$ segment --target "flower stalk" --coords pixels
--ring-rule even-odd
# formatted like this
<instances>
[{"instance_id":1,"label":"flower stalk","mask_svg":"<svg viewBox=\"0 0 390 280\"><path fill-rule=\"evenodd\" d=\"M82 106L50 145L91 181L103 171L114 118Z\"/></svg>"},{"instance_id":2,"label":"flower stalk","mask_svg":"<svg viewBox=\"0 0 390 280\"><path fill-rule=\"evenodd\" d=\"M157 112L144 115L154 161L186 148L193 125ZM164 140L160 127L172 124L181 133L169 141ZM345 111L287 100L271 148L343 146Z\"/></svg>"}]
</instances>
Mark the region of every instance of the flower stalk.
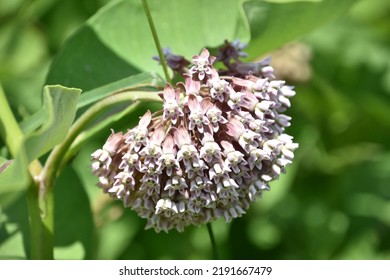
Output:
<instances>
[{"instance_id":1,"label":"flower stalk","mask_svg":"<svg viewBox=\"0 0 390 280\"><path fill-rule=\"evenodd\" d=\"M4 92L0 84L0 120L1 128L0 126L1 131L0 131L3 136L5 142L12 156L16 157L22 144L24 136L12 112Z\"/></svg>"},{"instance_id":2,"label":"flower stalk","mask_svg":"<svg viewBox=\"0 0 390 280\"><path fill-rule=\"evenodd\" d=\"M47 160L42 173L41 188L45 189L46 191L52 188L56 177L60 170L60 166L64 166L62 164L64 158L69 160L69 156L65 156L74 141L81 132L107 108L116 104L127 102L133 102L138 104L139 101L152 101L156 102L162 100L156 95L154 95L149 92L143 92L131 91L129 92L122 92L108 97L96 103L87 110L71 127L64 141L53 149Z\"/></svg>"},{"instance_id":3,"label":"flower stalk","mask_svg":"<svg viewBox=\"0 0 390 280\"><path fill-rule=\"evenodd\" d=\"M208 233L210 240L212 248L212 252L213 260L217 260L219 259L218 254L217 246L214 235L211 223L208 223L207 226Z\"/></svg>"},{"instance_id":4,"label":"flower stalk","mask_svg":"<svg viewBox=\"0 0 390 280\"><path fill-rule=\"evenodd\" d=\"M163 69L166 80L169 83L171 83L171 79L168 70L166 61L164 57L163 53L159 39L151 14L147 1L148 0L142 0L143 5L144 9L153 37L155 43L159 58L161 64Z\"/></svg>"}]
</instances>

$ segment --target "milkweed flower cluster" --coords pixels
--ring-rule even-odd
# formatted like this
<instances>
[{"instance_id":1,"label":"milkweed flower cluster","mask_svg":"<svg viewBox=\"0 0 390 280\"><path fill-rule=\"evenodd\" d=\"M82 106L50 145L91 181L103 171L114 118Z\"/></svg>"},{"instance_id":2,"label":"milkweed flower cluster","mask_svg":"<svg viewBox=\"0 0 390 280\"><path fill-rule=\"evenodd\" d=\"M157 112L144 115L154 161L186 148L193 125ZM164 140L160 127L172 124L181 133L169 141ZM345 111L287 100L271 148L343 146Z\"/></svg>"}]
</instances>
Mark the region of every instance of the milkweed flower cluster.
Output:
<instances>
[{"instance_id":1,"label":"milkweed flower cluster","mask_svg":"<svg viewBox=\"0 0 390 280\"><path fill-rule=\"evenodd\" d=\"M213 65L216 58L210 55L206 48L192 59L192 66L183 74L184 80L174 87L167 84L161 94L163 102L163 109L155 114L148 111L141 117L137 126L126 133L112 133L103 147L92 154L92 171L99 179L98 186L111 197L122 200L125 206L137 212L140 217L147 219L147 228L153 228L157 231L168 231L173 228L182 231L187 225L200 225L222 217L228 222L244 214L254 200L261 195L264 190L269 190L269 182L278 178L281 173L285 172L285 167L292 162L297 144L292 141L292 137L284 133L285 127L289 126L291 118L283 113L290 105L290 98L295 94L294 90L283 81L273 79L272 67L265 62L254 64L246 64L238 61L242 50L227 42L225 49L220 50L218 57L229 69L218 72ZM177 64L186 65L184 58L172 56Z\"/></svg>"}]
</instances>

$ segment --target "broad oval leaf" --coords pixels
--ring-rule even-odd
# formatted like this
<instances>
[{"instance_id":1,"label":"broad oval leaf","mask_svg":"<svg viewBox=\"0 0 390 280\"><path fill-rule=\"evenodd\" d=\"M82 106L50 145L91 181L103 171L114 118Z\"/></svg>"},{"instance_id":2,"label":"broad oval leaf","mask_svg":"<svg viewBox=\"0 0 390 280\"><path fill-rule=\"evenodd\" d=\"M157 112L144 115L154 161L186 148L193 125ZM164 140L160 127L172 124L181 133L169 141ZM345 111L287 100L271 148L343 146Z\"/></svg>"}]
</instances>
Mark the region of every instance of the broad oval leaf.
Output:
<instances>
[{"instance_id":1,"label":"broad oval leaf","mask_svg":"<svg viewBox=\"0 0 390 280\"><path fill-rule=\"evenodd\" d=\"M86 91L140 72L151 71L163 74L161 67L152 57L158 55L142 5L142 0L121 0L110 2L86 22L66 43L61 51L52 63L47 79L47 84L59 83L67 86L78 87ZM163 47L169 47L176 53L190 57L201 50L205 46L215 47L221 44L225 39L232 40L236 39L238 33L245 39L249 39L248 32L244 32L245 24L237 0L188 0L178 1L168 0L164 1L150 0L148 1L161 43Z\"/></svg>"},{"instance_id":2,"label":"broad oval leaf","mask_svg":"<svg viewBox=\"0 0 390 280\"><path fill-rule=\"evenodd\" d=\"M216 47L222 44L225 39L229 40L240 39L246 42L251 41L247 51L253 59L292 40L299 38L345 12L355 1L351 0L339 1L335 0L311 1L267 1L256 0L248 1L226 0L185 0L181 1L169 0L162 1L154 0L148 0L149 4L162 47L170 47L174 53L181 54L188 58L197 53L204 47ZM151 58L157 53L141 2L137 0L117 0L109 3L85 23L66 43L52 64L47 79L47 83L58 83L68 86L77 87L88 90L98 87L143 71L155 71L162 75L161 66Z\"/></svg>"}]
</instances>

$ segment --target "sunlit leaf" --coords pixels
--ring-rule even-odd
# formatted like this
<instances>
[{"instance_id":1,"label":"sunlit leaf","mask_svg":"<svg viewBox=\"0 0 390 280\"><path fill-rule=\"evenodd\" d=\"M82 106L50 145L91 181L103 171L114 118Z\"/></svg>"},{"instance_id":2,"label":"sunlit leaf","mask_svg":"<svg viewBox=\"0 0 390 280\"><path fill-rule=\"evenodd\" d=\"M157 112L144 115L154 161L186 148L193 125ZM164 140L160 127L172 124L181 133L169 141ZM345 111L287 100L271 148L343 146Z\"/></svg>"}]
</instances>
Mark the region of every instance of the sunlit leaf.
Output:
<instances>
[{"instance_id":1,"label":"sunlit leaf","mask_svg":"<svg viewBox=\"0 0 390 280\"><path fill-rule=\"evenodd\" d=\"M161 66L152 58L157 52L143 9L142 2L138 0L112 1L86 22L84 26L68 40L64 47L53 62L46 83L58 83L69 86L82 88L84 91L92 89L140 72L149 71L154 71L162 74ZM162 46L169 47L176 53L184 55L189 58L206 46L216 47L226 39L233 40L240 34L242 39L249 39L249 35L245 38L245 22L242 17L239 8L239 2L235 0L218 0L212 1L204 0L164 1L163 5L161 1L148 1L155 22Z\"/></svg>"},{"instance_id":2,"label":"sunlit leaf","mask_svg":"<svg viewBox=\"0 0 390 280\"><path fill-rule=\"evenodd\" d=\"M290 41L301 37L343 13L350 7L354 0L339 1L333 0L315 1L278 1L284 3L275 3L257 0L250 1L220 0L211 1L203 0L186 0L180 1L166 0L162 6L161 1L151 0L149 4L161 43L163 47L170 47L174 53L183 55L189 59L204 47L216 47L223 44L224 40L234 40L238 38L244 41L250 41L248 51L252 59L266 52L281 46ZM70 38L52 64L46 83L59 83L67 86L78 87L84 90L89 90L143 71L155 71L162 74L161 66L151 58L157 53L143 9L141 1L135 0L112 1L86 22L84 26Z\"/></svg>"},{"instance_id":3,"label":"sunlit leaf","mask_svg":"<svg viewBox=\"0 0 390 280\"><path fill-rule=\"evenodd\" d=\"M81 95L78 104L79 108L86 106L103 98L114 92L124 91L136 87L151 87L162 86L164 85L161 79L157 74L153 73L141 73L119 80L86 92Z\"/></svg>"},{"instance_id":4,"label":"sunlit leaf","mask_svg":"<svg viewBox=\"0 0 390 280\"><path fill-rule=\"evenodd\" d=\"M45 86L44 91L44 103L41 110L21 124L22 130L27 134L26 147L29 160L31 161L39 157L47 152L64 139L74 119L77 108L77 103L81 90L72 88L67 88L57 85L55 86Z\"/></svg>"}]
</instances>

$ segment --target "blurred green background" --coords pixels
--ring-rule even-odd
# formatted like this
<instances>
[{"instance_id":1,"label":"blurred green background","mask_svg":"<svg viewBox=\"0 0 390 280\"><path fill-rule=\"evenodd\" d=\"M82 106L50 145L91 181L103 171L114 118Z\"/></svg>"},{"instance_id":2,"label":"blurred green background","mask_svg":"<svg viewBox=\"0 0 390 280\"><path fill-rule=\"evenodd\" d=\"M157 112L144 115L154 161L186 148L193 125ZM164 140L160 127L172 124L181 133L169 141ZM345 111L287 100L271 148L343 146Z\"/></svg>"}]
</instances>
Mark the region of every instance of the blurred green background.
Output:
<instances>
[{"instance_id":1,"label":"blurred green background","mask_svg":"<svg viewBox=\"0 0 390 280\"><path fill-rule=\"evenodd\" d=\"M287 131L300 144L295 161L280 180L271 184L271 191L264 194L262 199L253 204L247 214L229 224L219 221L213 224L219 251L222 259L390 259L390 2L386 0L360 0L348 12L305 37L273 53L277 75L296 86L297 95L292 99L292 108L287 113L293 117L292 125ZM173 231L168 234L144 230L145 221L137 217L131 210L123 208L120 202L108 200L95 185L96 179L90 174L89 161L91 152L101 147L110 131L102 131L101 135L87 144L60 177L55 189L55 258L63 259L211 259L211 249L206 227L191 227L180 233ZM20 0L0 0L0 80L16 115L21 119L38 110L41 105L41 89L45 82L51 61L69 36L109 0L42 0L38 1ZM0 258L29 258L29 233L25 198L22 197L7 209L0 209ZM136 123L136 117L122 120L114 125L112 129L125 131ZM147 109L145 105L138 109L139 115ZM0 153L7 157L7 151L3 148Z\"/></svg>"}]
</instances>

